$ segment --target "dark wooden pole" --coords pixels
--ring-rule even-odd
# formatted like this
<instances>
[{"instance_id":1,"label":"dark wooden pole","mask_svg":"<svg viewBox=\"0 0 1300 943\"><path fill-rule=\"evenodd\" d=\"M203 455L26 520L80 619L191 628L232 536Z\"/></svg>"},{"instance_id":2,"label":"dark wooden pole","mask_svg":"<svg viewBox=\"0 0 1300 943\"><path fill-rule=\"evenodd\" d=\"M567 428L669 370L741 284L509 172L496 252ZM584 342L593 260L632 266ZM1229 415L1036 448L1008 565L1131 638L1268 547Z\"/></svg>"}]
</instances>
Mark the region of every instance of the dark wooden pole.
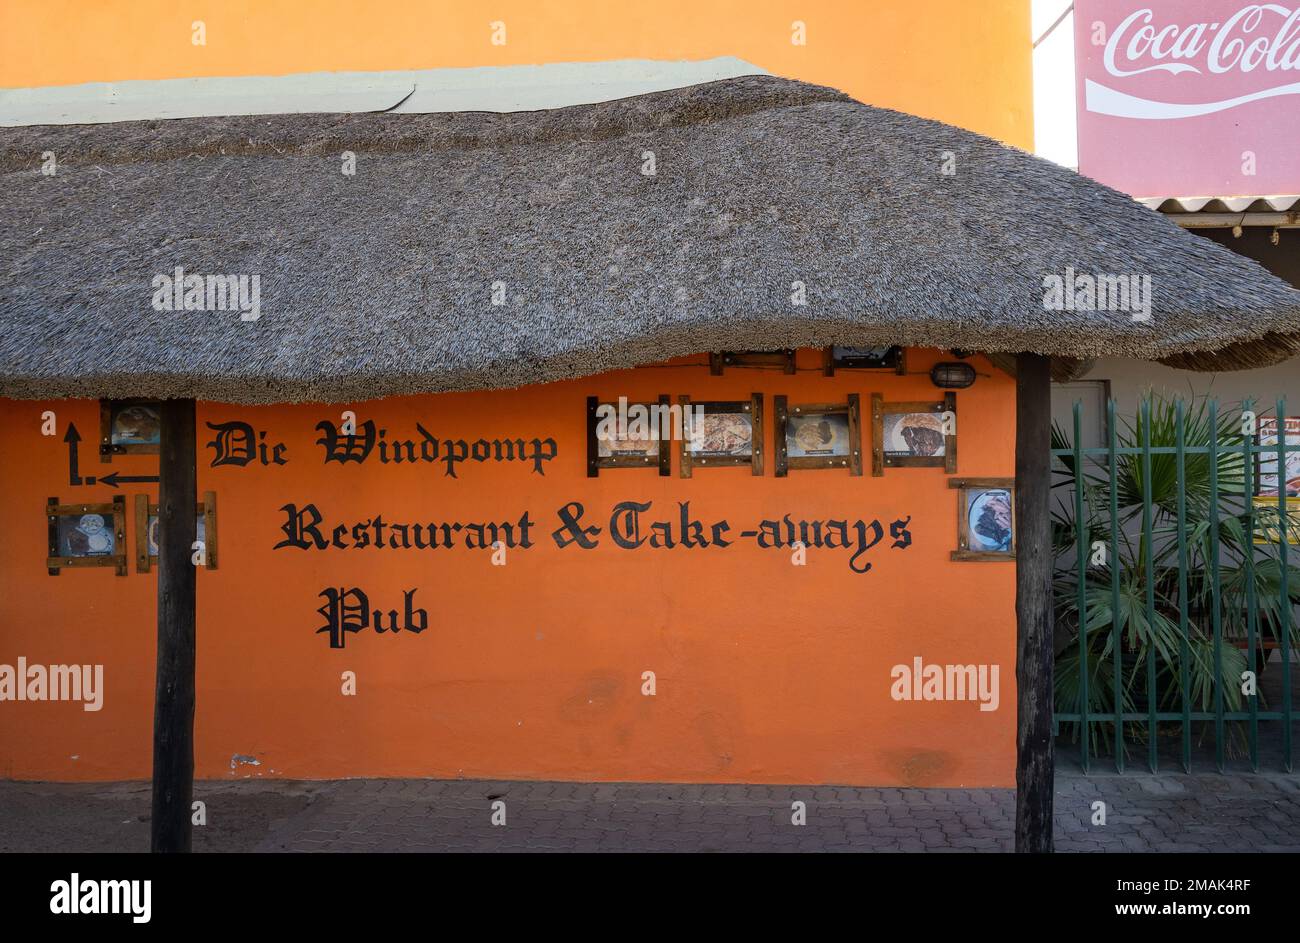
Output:
<instances>
[{"instance_id":1,"label":"dark wooden pole","mask_svg":"<svg viewBox=\"0 0 1300 943\"><path fill-rule=\"evenodd\" d=\"M191 560L196 533L197 506L195 400L164 400L161 409L161 426L158 546L158 624L153 756L153 782L151 847L153 852L190 852L192 839L191 810L193 787L193 730L195 703L195 597L196 569Z\"/></svg>"},{"instance_id":2,"label":"dark wooden pole","mask_svg":"<svg viewBox=\"0 0 1300 943\"><path fill-rule=\"evenodd\" d=\"M1017 741L1016 852L1052 852L1053 840L1054 751L1052 737L1053 683L1053 645L1052 564L1050 522L1050 434L1051 430L1050 359L1040 354L1020 353L1017 358L1017 401L1015 510L1017 594Z\"/></svg>"}]
</instances>

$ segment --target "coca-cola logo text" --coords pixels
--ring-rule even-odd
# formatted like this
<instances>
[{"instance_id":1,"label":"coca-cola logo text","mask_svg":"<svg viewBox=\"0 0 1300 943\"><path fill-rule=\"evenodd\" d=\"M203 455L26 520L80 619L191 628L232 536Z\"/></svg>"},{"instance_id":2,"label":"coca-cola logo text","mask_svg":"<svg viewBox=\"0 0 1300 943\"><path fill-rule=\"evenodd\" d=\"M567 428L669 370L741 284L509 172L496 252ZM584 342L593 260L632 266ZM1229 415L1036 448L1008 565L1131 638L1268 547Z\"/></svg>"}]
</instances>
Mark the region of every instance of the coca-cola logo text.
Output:
<instances>
[{"instance_id":1,"label":"coca-cola logo text","mask_svg":"<svg viewBox=\"0 0 1300 943\"><path fill-rule=\"evenodd\" d=\"M1085 99L1088 112L1118 117L1149 120L1186 119L1225 111L1253 102L1300 94L1300 81L1281 81L1279 73L1300 73L1300 6L1262 3L1243 5L1220 21L1178 23L1158 21L1151 7L1135 10L1115 26L1105 41L1102 65L1110 77L1127 80L1155 74L1186 76L1201 89L1201 101L1173 101L1152 97L1147 89L1128 80L1125 88L1112 87L1090 78L1085 81ZM1257 79L1243 88L1248 76L1263 76L1264 88ZM1103 36L1094 33L1094 41L1100 44Z\"/></svg>"},{"instance_id":2,"label":"coca-cola logo text","mask_svg":"<svg viewBox=\"0 0 1300 943\"><path fill-rule=\"evenodd\" d=\"M1115 77L1128 77L1154 71L1164 71L1175 75L1187 73L1213 73L1300 70L1300 5L1293 10L1278 3L1246 5L1222 22L1156 25L1151 8L1137 10L1116 27L1105 46L1104 65L1107 72Z\"/></svg>"}]
</instances>

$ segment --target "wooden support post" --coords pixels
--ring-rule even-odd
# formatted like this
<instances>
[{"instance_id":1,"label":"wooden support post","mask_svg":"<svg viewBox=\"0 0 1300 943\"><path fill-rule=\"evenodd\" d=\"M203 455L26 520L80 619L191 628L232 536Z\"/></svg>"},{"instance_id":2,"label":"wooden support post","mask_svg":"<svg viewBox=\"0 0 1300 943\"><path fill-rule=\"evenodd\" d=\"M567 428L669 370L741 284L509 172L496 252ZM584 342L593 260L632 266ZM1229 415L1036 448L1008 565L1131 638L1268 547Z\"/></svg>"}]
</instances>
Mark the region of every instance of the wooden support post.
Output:
<instances>
[{"instance_id":1,"label":"wooden support post","mask_svg":"<svg viewBox=\"0 0 1300 943\"><path fill-rule=\"evenodd\" d=\"M1053 847L1053 810L1054 764L1052 732L1053 690L1053 615L1050 513L1050 452L1051 446L1050 357L1023 352L1017 356L1015 535L1017 566L1017 776L1015 844L1017 852L1051 852Z\"/></svg>"},{"instance_id":2,"label":"wooden support post","mask_svg":"<svg viewBox=\"0 0 1300 943\"><path fill-rule=\"evenodd\" d=\"M191 810L193 787L193 730L195 703L195 594L196 570L191 560L192 546L196 538L196 451L195 400L164 400L161 407L161 433L158 516L158 632L154 726L151 848L153 852L190 852L192 839Z\"/></svg>"}]
</instances>

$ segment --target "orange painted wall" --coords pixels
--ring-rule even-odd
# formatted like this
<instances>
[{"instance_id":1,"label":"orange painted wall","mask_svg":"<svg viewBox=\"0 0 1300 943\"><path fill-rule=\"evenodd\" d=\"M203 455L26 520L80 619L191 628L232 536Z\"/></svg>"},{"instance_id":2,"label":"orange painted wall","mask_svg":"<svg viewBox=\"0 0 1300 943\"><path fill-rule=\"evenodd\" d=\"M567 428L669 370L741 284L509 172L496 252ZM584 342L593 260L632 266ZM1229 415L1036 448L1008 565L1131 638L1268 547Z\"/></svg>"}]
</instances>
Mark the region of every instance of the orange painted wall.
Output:
<instances>
[{"instance_id":1,"label":"orange painted wall","mask_svg":"<svg viewBox=\"0 0 1300 943\"><path fill-rule=\"evenodd\" d=\"M199 488L219 494L219 570L198 572L196 771L200 778L402 776L626 780L1011 786L1014 778L1014 576L1011 564L953 563L957 504L942 469L889 470L883 478L810 470L753 478L746 469L701 470L689 481L648 471L612 470L585 477L585 399L687 394L700 401L765 393L769 442L772 396L785 393L792 403L837 401L851 391L895 401L936 398L926 372L938 352L911 351L909 377L852 371L824 378L816 351L800 351L800 374L738 369L714 378L700 365L646 368L516 391L437 395L349 405L399 438L414 437L416 420L439 438L554 437L560 452L540 477L520 463L465 463L454 480L438 465L324 464L314 426L346 406L246 407L200 403ZM149 777L151 759L156 573L116 576L106 567L46 575L45 500L109 501L112 487L68 485L67 422L82 432L81 474L156 474L156 457L128 455L102 465L94 453L99 405L86 401L0 403L0 508L8 525L0 549L0 664L105 664L105 707L95 714L69 702L0 702L0 776L21 779L93 780ZM586 505L586 522L604 527L619 500L651 501L653 519L675 519L679 500L705 523L725 517L735 535L769 517L910 520L911 548L868 550L871 572L855 575L843 550L810 550L806 567L793 567L787 550L763 550L742 539L726 549L620 549L603 533L594 551L554 545L555 510L575 499ZM514 520L527 508L536 522L533 549L512 551L504 568L475 550L277 550L285 503L315 503L328 521ZM1013 474L1014 382L977 357L980 379L958 395L959 471L965 477ZM316 609L327 586L360 586L378 607L400 606L402 590L414 587L432 623L424 634L351 634L343 651L329 649ZM999 664L1000 708L982 713L973 702L896 702L890 698L890 668L920 655L926 662ZM288 465L211 468L206 423L242 419L288 445ZM40 435L41 413L57 412L58 435ZM341 696L340 674L357 672L358 694ZM639 693L645 670L658 674L656 697Z\"/></svg>"},{"instance_id":2,"label":"orange painted wall","mask_svg":"<svg viewBox=\"0 0 1300 943\"><path fill-rule=\"evenodd\" d=\"M658 0L652 4L604 0L372 0L199 0L182 4L165 0L7 0L0 5L0 88L204 76L273 75L319 71L418 69L634 58L701 59L730 54L782 75L840 88L862 101L949 122L1027 149L1033 148L1029 0ZM193 46L189 27L197 19L207 24L207 46ZM507 45L491 45L489 23L506 22ZM807 24L807 45L791 44L791 22Z\"/></svg>"}]
</instances>

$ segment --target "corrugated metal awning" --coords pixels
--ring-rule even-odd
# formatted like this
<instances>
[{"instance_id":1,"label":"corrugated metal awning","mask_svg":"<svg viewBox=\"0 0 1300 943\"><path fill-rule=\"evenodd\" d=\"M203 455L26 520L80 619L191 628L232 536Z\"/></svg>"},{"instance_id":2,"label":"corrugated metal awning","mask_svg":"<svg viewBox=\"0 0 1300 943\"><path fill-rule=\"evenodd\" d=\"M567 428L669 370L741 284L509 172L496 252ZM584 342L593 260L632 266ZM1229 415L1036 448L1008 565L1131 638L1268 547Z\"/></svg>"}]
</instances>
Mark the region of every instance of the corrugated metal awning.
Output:
<instances>
[{"instance_id":1,"label":"corrugated metal awning","mask_svg":"<svg viewBox=\"0 0 1300 943\"><path fill-rule=\"evenodd\" d=\"M1166 215L1186 228L1219 228L1255 226L1282 229L1300 228L1300 194L1282 195L1219 197L1205 196L1155 197L1139 198L1139 202Z\"/></svg>"}]
</instances>

